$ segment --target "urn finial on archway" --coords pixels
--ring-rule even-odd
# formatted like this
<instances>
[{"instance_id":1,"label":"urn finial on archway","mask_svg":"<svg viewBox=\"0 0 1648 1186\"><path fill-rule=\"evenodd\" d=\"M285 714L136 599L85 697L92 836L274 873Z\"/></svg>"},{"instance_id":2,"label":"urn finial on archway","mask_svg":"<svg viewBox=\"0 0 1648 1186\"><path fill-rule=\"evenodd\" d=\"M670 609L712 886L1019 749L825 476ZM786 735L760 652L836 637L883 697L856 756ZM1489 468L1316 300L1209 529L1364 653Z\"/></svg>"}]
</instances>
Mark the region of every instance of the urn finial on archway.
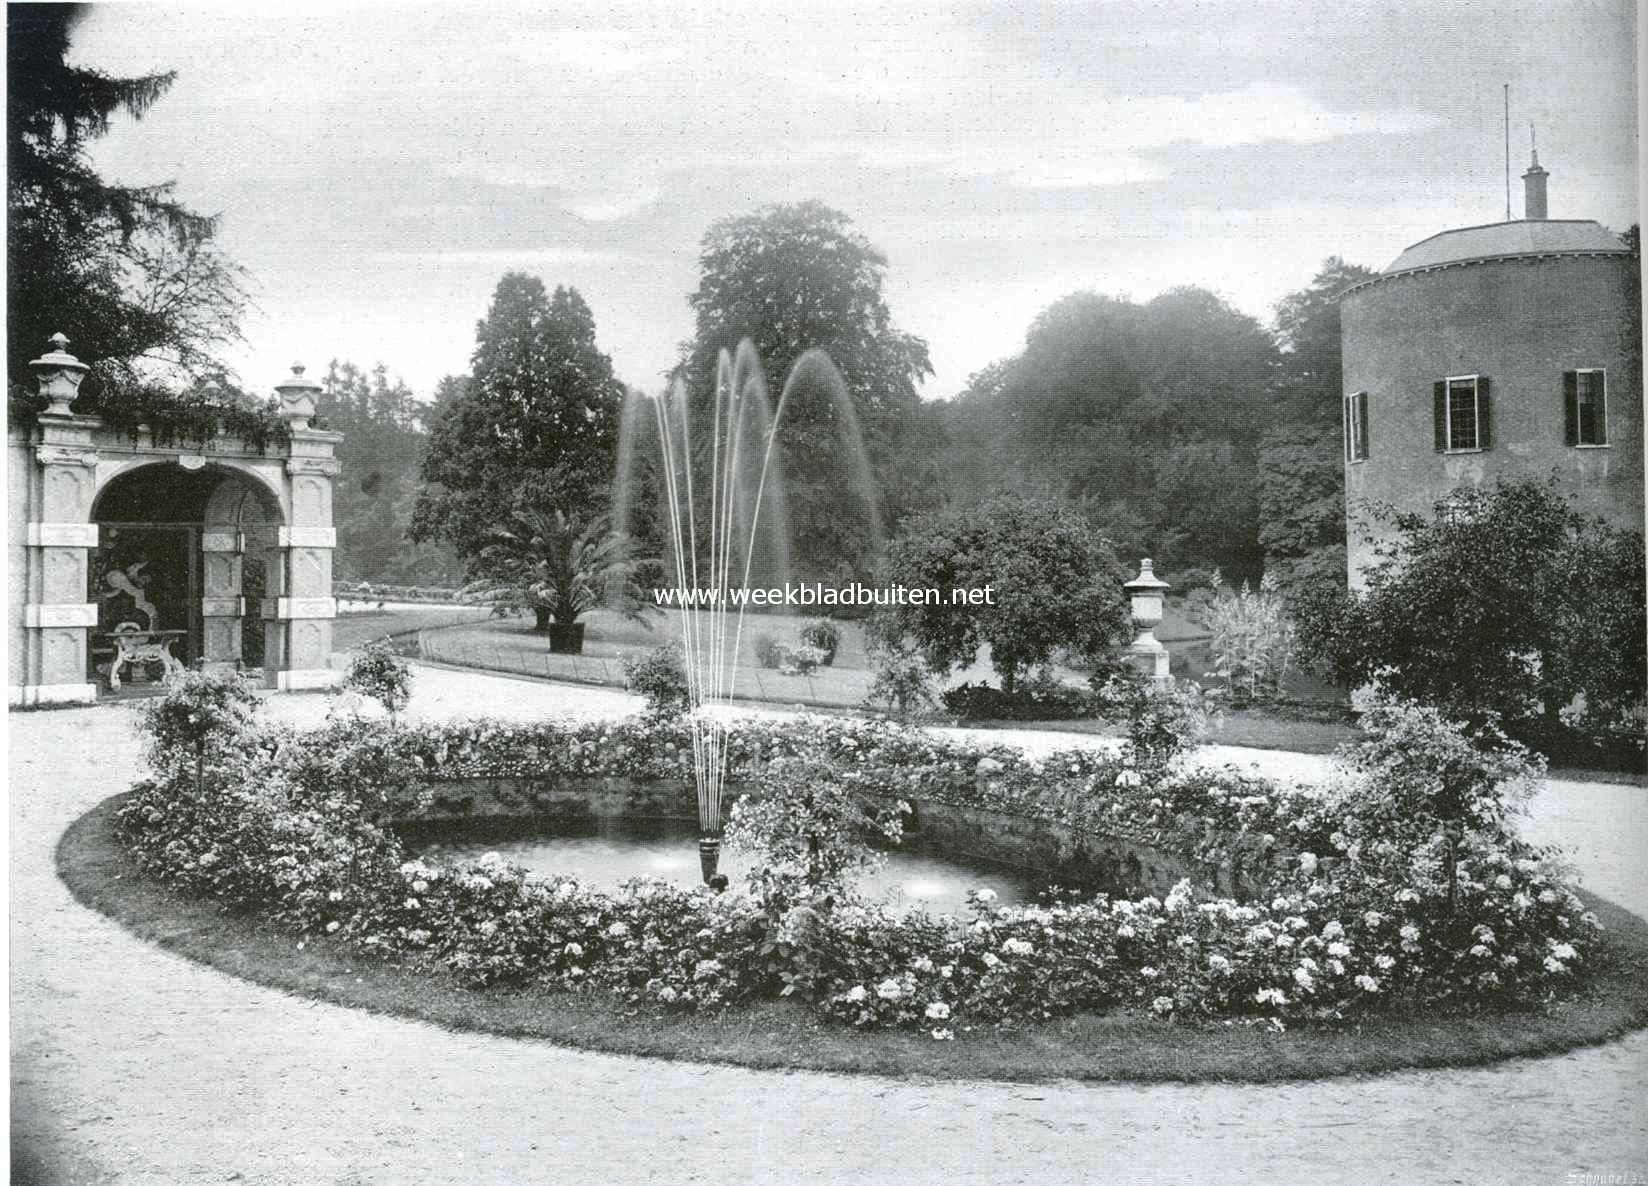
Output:
<instances>
[{"instance_id":1,"label":"urn finial on archway","mask_svg":"<svg viewBox=\"0 0 1648 1186\"><path fill-rule=\"evenodd\" d=\"M275 387L280 403L281 415L293 429L307 428L316 411L318 394L322 388L321 384L305 376L305 366L300 363L293 363L290 376Z\"/></svg>"},{"instance_id":2,"label":"urn finial on archway","mask_svg":"<svg viewBox=\"0 0 1648 1186\"><path fill-rule=\"evenodd\" d=\"M29 363L36 376L39 392L49 400L47 414L63 416L71 415L71 405L77 394L80 385L89 367L67 351L68 338L59 331L48 340L52 349Z\"/></svg>"}]
</instances>

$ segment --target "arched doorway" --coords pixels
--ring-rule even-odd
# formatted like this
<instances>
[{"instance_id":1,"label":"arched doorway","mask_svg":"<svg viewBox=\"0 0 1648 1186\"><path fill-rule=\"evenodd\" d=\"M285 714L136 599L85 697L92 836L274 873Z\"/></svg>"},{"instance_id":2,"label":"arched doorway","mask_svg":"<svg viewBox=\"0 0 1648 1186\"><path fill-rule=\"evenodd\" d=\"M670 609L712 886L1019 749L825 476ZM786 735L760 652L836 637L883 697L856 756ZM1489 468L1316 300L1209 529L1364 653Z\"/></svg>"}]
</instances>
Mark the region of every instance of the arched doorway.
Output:
<instances>
[{"instance_id":1,"label":"arched doorway","mask_svg":"<svg viewBox=\"0 0 1648 1186\"><path fill-rule=\"evenodd\" d=\"M105 694L148 684L175 663L257 669L264 665L265 635L258 607L265 590L265 555L278 547L278 532L284 521L277 498L257 478L224 466L159 463L138 466L117 474L99 491L91 512L99 541L89 560L87 600L98 608L88 651L89 677Z\"/></svg>"}]
</instances>

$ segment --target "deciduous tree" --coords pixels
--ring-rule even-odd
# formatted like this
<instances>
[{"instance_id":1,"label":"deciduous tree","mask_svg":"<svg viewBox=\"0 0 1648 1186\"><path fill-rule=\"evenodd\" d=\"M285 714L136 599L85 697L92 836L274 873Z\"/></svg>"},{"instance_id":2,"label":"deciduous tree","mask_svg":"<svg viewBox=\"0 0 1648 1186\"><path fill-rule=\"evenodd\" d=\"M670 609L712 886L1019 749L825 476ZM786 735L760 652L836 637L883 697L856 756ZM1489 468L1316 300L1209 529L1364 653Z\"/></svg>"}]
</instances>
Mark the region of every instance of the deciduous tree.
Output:
<instances>
[{"instance_id":1,"label":"deciduous tree","mask_svg":"<svg viewBox=\"0 0 1648 1186\"><path fill-rule=\"evenodd\" d=\"M452 552L432 542L413 544L406 538L418 492L417 479L428 436L421 423L423 407L403 381L389 379L387 368L380 364L367 373L349 361L333 360L328 367L317 409L327 427L344 434L336 452L343 471L334 485L334 520L338 527L338 547L334 562L336 579L418 585L453 584L461 574Z\"/></svg>"},{"instance_id":2,"label":"deciduous tree","mask_svg":"<svg viewBox=\"0 0 1648 1186\"><path fill-rule=\"evenodd\" d=\"M1069 505L1002 495L974 508L920 517L889 549L887 572L890 584L914 590L938 589L939 602L890 607L877 623L877 635L888 644L909 639L936 673L974 662L981 645L988 645L1004 691L1012 692L1018 676L1066 649L1082 660L1094 661L1127 636L1129 616L1121 585L1127 578L1108 544ZM950 604L951 589L989 591L990 604Z\"/></svg>"},{"instance_id":3,"label":"deciduous tree","mask_svg":"<svg viewBox=\"0 0 1648 1186\"><path fill-rule=\"evenodd\" d=\"M861 491L862 471L855 477L851 426L825 383L799 383L793 390L778 429L794 562L812 579L865 574L870 564L867 542L924 500L920 487L908 480L925 462L917 450L918 384L931 370L926 342L896 328L881 290L887 261L842 213L815 201L770 206L714 224L702 240L699 285L690 298L697 324L677 369L698 405L706 405L714 392L718 356L750 338L760 356L774 404L804 352L821 347L840 373L867 452L874 491Z\"/></svg>"}]
</instances>

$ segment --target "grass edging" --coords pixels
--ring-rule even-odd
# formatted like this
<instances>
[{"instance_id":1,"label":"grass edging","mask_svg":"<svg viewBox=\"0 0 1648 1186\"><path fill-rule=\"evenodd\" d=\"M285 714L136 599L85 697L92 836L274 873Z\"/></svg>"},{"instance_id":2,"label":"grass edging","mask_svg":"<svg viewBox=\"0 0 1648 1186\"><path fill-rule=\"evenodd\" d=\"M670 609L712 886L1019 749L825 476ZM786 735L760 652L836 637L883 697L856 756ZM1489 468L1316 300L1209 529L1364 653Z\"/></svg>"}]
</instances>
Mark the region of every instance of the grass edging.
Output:
<instances>
[{"instance_id":1,"label":"grass edging","mask_svg":"<svg viewBox=\"0 0 1648 1186\"><path fill-rule=\"evenodd\" d=\"M708 1015L663 1015L632 1009L606 996L536 988L474 990L462 987L440 969L388 963L355 954L326 939L303 939L150 881L138 870L116 833L114 813L129 792L112 796L72 823L56 845L56 869L76 900L159 947L240 978L297 996L425 1022L453 1030L541 1040L589 1051L757 1068L1020 1081L1073 1080L1121 1082L1277 1082L1426 1068L1478 1066L1512 1058L1544 1056L1605 1042L1648 1024L1648 923L1595 895L1583 895L1608 930L1604 966L1586 992L1549 1010L1467 1017L1436 1014L1403 1019L1376 1018L1337 1028L1295 1026L1280 1036L1259 1027L1165 1023L1141 1017L1083 1016L1032 1026L977 1029L944 1043L916 1034L856 1031L816 1018L799 1004L765 1003Z\"/></svg>"}]
</instances>

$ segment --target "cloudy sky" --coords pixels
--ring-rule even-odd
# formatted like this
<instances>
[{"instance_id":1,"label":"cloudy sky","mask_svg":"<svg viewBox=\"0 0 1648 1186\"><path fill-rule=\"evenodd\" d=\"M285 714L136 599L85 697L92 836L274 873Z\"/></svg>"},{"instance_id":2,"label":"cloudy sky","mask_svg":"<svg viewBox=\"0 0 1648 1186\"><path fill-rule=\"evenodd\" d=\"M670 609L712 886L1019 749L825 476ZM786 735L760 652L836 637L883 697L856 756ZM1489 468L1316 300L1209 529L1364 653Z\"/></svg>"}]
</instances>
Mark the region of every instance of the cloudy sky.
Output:
<instances>
[{"instance_id":1,"label":"cloudy sky","mask_svg":"<svg viewBox=\"0 0 1648 1186\"><path fill-rule=\"evenodd\" d=\"M258 306L237 361L246 382L264 388L294 360L384 362L426 396L441 374L465 371L478 319L500 274L518 268L580 289L595 311L601 343L626 381L652 391L689 332L699 238L713 221L769 202L818 198L845 211L889 259L886 291L897 323L929 340L936 371L923 394L953 396L974 370L1019 348L1029 320L1053 299L1081 287L1145 298L1175 284L1204 284L1262 320L1331 253L1377 267L1435 230L1504 218L1503 83L1511 83L1513 172L1524 169L1533 120L1556 217L1594 217L1619 230L1637 220L1635 10L1622 0L1239 3L886 3L863 9L793 2L768 6L411 4L99 7L75 34L75 60L117 74L176 69L178 83L141 123L124 122L95 148L105 173L133 184L173 178L188 205L223 215L222 245L252 273Z\"/></svg>"}]
</instances>

